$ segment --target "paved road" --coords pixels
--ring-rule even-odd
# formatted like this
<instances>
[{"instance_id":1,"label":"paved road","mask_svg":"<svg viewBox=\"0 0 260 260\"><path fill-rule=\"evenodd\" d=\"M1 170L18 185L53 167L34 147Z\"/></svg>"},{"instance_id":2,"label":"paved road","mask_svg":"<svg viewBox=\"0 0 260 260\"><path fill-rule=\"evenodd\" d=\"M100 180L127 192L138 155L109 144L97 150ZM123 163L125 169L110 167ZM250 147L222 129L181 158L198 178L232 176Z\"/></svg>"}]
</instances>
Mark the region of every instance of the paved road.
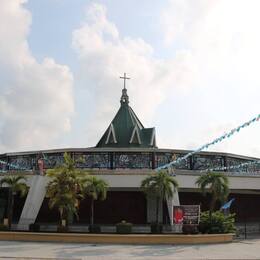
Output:
<instances>
[{"instance_id":1,"label":"paved road","mask_svg":"<svg viewBox=\"0 0 260 260\"><path fill-rule=\"evenodd\" d=\"M100 259L112 260L137 259L172 259L184 259L188 260L199 259L260 259L260 239L253 239L251 240L246 240L236 241L232 243L211 245L192 245L188 246L166 245L155 246L147 245L138 246L130 245L102 245L80 244L51 243L39 242L14 242L0 241L0 259L7 260L13 259L17 260L28 259L42 260L45 259L57 259L62 260L66 259L75 260L87 260L91 259L95 260Z\"/></svg>"}]
</instances>

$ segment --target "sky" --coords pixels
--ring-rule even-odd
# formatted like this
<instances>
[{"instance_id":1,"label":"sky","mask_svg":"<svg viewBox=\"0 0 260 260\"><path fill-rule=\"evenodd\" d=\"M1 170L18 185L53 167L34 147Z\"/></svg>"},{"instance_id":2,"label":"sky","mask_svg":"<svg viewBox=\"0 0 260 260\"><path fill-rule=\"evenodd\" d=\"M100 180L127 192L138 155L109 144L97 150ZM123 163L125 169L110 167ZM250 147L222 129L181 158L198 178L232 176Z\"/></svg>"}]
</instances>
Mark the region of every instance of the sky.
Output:
<instances>
[{"instance_id":1,"label":"sky","mask_svg":"<svg viewBox=\"0 0 260 260\"><path fill-rule=\"evenodd\" d=\"M130 0L119 1L111 0L1 0L0 17L0 152L76 147L86 147L95 146L119 108L123 82L119 78L125 71L131 79L127 83L130 105L146 127L156 127L157 145L161 148L184 149L196 149L254 117L260 113L260 34L259 30L260 18L258 12L260 5L259 0L178 0L144 1ZM252 156L260 158L260 126L259 121L234 136L211 148L209 150Z\"/></svg>"}]
</instances>

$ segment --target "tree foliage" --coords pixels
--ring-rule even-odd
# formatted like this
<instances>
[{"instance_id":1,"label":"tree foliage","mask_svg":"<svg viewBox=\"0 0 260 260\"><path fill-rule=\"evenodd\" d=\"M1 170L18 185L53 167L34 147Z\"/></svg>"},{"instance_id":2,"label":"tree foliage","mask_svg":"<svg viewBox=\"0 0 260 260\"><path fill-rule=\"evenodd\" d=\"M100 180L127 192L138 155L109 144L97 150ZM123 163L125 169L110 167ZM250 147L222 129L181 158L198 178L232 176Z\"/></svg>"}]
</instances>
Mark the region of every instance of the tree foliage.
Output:
<instances>
[{"instance_id":1,"label":"tree foliage","mask_svg":"<svg viewBox=\"0 0 260 260\"><path fill-rule=\"evenodd\" d=\"M143 180L141 184L141 188L146 195L155 197L156 199L156 219L157 225L159 222L159 206L160 202L162 203L168 199L172 198L174 195L174 193L178 187L179 186L177 180L173 177L169 175L166 171L159 171L158 173L154 174L151 176L149 176Z\"/></svg>"},{"instance_id":2,"label":"tree foliage","mask_svg":"<svg viewBox=\"0 0 260 260\"><path fill-rule=\"evenodd\" d=\"M211 201L209 209L210 209L210 213L214 210L216 202L218 201L223 202L226 200L229 194L229 182L227 176L221 173L211 172L208 173L197 178L196 185L198 185L200 189L203 194L206 194L207 192L211 194Z\"/></svg>"},{"instance_id":3,"label":"tree foliage","mask_svg":"<svg viewBox=\"0 0 260 260\"><path fill-rule=\"evenodd\" d=\"M107 182L94 176L89 176L83 179L83 192L84 196L92 198L91 199L91 225L95 224L94 223L94 201L97 200L105 200L107 196L108 184Z\"/></svg>"},{"instance_id":4,"label":"tree foliage","mask_svg":"<svg viewBox=\"0 0 260 260\"><path fill-rule=\"evenodd\" d=\"M17 193L18 194L23 197L24 196L26 195L28 191L28 187L26 183L26 177L21 175L13 175L11 176L7 176L1 179L0 182L0 186L1 186L5 185L9 187L10 191L9 195L8 208L8 219L9 227L11 227L12 219L13 215L14 197Z\"/></svg>"},{"instance_id":5,"label":"tree foliage","mask_svg":"<svg viewBox=\"0 0 260 260\"><path fill-rule=\"evenodd\" d=\"M46 193L46 197L49 198L49 207L58 209L60 215L60 219L68 219L70 214L75 214L78 218L78 213L79 201L83 198L82 193L83 181L82 183L83 177L87 172L80 170L76 168L76 163L69 154L65 153L64 156L64 161L63 165L47 171L47 176L51 178L50 182L48 183Z\"/></svg>"},{"instance_id":6,"label":"tree foliage","mask_svg":"<svg viewBox=\"0 0 260 260\"><path fill-rule=\"evenodd\" d=\"M9 187L11 190L13 195L17 194L15 193L20 193L21 196L25 196L26 195L28 191L28 187L26 183L26 177L21 175L15 175L13 176L7 176L3 178L0 180L0 184L1 186L5 185Z\"/></svg>"},{"instance_id":7,"label":"tree foliage","mask_svg":"<svg viewBox=\"0 0 260 260\"><path fill-rule=\"evenodd\" d=\"M213 212L211 217L209 211L207 211L201 213L199 228L202 233L233 233L236 231L235 224L235 214L231 214L225 215L223 212L219 211Z\"/></svg>"}]
</instances>

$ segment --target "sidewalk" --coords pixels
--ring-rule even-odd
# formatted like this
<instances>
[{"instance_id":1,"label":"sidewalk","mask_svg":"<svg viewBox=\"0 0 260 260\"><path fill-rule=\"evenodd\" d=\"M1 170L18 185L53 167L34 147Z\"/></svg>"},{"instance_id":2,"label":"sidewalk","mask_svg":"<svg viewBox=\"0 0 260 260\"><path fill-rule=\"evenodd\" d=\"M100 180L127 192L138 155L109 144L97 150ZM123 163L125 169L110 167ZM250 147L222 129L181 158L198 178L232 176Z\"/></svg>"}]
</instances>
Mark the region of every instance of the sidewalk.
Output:
<instances>
[{"instance_id":1,"label":"sidewalk","mask_svg":"<svg viewBox=\"0 0 260 260\"><path fill-rule=\"evenodd\" d=\"M235 242L226 244L204 245L179 246L169 245L154 246L146 245L139 246L127 245L104 245L82 244L45 243L33 242L16 242L0 241L0 259L39 259L54 259L65 260L63 259L77 260L81 259L87 260L91 259L96 260L111 259L115 260L132 259L167 259L171 260L178 259L193 260L204 259L260 259L260 239L250 239L248 240L236 240Z\"/></svg>"}]
</instances>

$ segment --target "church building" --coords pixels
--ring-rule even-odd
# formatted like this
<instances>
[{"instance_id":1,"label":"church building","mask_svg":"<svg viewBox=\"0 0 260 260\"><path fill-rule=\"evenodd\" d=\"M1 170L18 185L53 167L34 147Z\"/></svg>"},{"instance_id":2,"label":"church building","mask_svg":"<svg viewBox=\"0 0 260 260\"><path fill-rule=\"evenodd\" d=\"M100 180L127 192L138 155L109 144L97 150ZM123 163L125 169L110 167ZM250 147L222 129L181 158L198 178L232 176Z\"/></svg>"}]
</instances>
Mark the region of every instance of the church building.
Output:
<instances>
[{"instance_id":1,"label":"church building","mask_svg":"<svg viewBox=\"0 0 260 260\"><path fill-rule=\"evenodd\" d=\"M63 164L63 156L66 151L76 160L81 159L77 164L78 168L90 170L90 174L95 175L107 181L109 185L108 195L106 201L97 201L95 205L95 224L114 224L123 220L136 224L143 225L155 221L155 202L153 198L147 198L140 188L141 181L148 176L155 173L155 169L187 154L187 150L166 149L158 148L156 141L156 132L154 127L146 128L131 107L125 84L121 96L119 109L95 147L29 151L0 154L0 178L10 173L22 172L28 176L28 183L30 189L26 199L15 197L14 221L26 229L30 223L54 223L58 221L58 211L48 209L48 201L45 197L46 193L45 187L48 182L48 178L39 174L39 160L43 160L44 171ZM256 158L219 152L201 152L187 158L175 167L176 178L180 186L173 199L162 205L160 218L163 223L172 224L172 205L181 205L200 204L202 210L207 210L209 198L202 196L195 183L196 179L207 169L214 168L235 166L247 162L260 160ZM231 191L230 198L235 198L231 211L237 214L236 219L238 223L247 217L247 221L256 222L260 220L260 207L256 207L260 200L260 164L223 172L229 177ZM90 223L90 201L86 199L80 203L79 219L77 223L86 224ZM0 207L0 222L6 210L7 195L6 188L0 188L0 199L2 203ZM18 164L21 169L16 169Z\"/></svg>"}]
</instances>

